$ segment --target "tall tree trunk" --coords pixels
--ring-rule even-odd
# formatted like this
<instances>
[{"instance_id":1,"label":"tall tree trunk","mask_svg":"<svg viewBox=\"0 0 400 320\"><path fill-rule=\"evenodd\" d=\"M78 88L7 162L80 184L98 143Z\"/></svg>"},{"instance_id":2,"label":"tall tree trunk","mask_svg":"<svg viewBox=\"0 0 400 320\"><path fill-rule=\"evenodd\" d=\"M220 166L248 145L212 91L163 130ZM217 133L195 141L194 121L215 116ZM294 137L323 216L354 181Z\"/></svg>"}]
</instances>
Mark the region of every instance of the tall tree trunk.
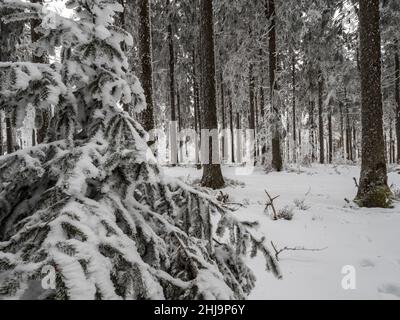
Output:
<instances>
[{"instance_id":1,"label":"tall tree trunk","mask_svg":"<svg viewBox=\"0 0 400 320\"><path fill-rule=\"evenodd\" d=\"M39 128L37 128L36 134L36 138L38 145L44 142L47 135L48 128L50 123L50 119L51 115L49 110L40 110L36 109L35 111L41 119ZM41 34L36 31L37 27L39 27L42 21L33 19L30 21L31 31L31 42L33 43L37 42L40 38ZM39 63L43 64L48 62L46 55L38 56L34 54L32 56L32 63ZM42 4L44 0L31 0L32 3L37 3ZM36 142L32 135L32 142ZM31 134L33 135L36 133L34 132Z\"/></svg>"},{"instance_id":2,"label":"tall tree trunk","mask_svg":"<svg viewBox=\"0 0 400 320\"><path fill-rule=\"evenodd\" d=\"M261 132L266 131L265 124L265 95L263 85L263 81L262 81L260 89L260 111L261 123L261 127L264 127L263 130L260 130ZM264 137L260 137L261 149L261 155L262 163L265 159L265 157L267 153L267 147L266 142Z\"/></svg>"},{"instance_id":3,"label":"tall tree trunk","mask_svg":"<svg viewBox=\"0 0 400 320\"><path fill-rule=\"evenodd\" d=\"M4 155L3 140L3 111L0 110L0 156Z\"/></svg>"},{"instance_id":4,"label":"tall tree trunk","mask_svg":"<svg viewBox=\"0 0 400 320\"><path fill-rule=\"evenodd\" d=\"M276 21L275 0L267 0L267 17L270 23L269 28L268 36L269 50L269 70L271 94L272 116L273 114L272 127L272 168L277 171L281 171L283 167L283 163L281 151L280 122L279 108L278 101L277 93L278 89L277 76L277 57L276 34Z\"/></svg>"},{"instance_id":5,"label":"tall tree trunk","mask_svg":"<svg viewBox=\"0 0 400 320\"><path fill-rule=\"evenodd\" d=\"M177 128L176 108L175 91L175 65L174 40L172 23L170 22L168 25L168 34L169 56L169 74L170 96L170 161L172 165L176 165L178 163L178 159ZM168 4L171 5L170 1L168 0Z\"/></svg>"},{"instance_id":6,"label":"tall tree trunk","mask_svg":"<svg viewBox=\"0 0 400 320\"><path fill-rule=\"evenodd\" d=\"M380 24L379 0L359 0L360 12L360 55L361 77L362 130L362 166L358 194L356 200L359 205L363 207L388 207L390 204L391 192L388 186L387 169L385 157L383 130L383 113L381 87L381 47Z\"/></svg>"},{"instance_id":7,"label":"tall tree trunk","mask_svg":"<svg viewBox=\"0 0 400 320\"><path fill-rule=\"evenodd\" d=\"M255 80L253 74L253 65L254 64L250 63L249 68L249 100L250 108L249 125L249 129L251 133L253 141L255 142ZM254 152L254 161L256 161L256 149L254 145L253 144Z\"/></svg>"},{"instance_id":8,"label":"tall tree trunk","mask_svg":"<svg viewBox=\"0 0 400 320\"><path fill-rule=\"evenodd\" d=\"M254 107L255 105L255 149L255 153L256 157L255 160L257 163L260 155L259 142L259 127L260 129L259 122L259 98L260 98L257 94L257 89L255 92L256 96L255 101Z\"/></svg>"},{"instance_id":9,"label":"tall tree trunk","mask_svg":"<svg viewBox=\"0 0 400 320\"><path fill-rule=\"evenodd\" d=\"M390 156L391 162L389 163L394 164L396 162L395 147L395 141L393 129L393 120L391 120L390 123Z\"/></svg>"},{"instance_id":10,"label":"tall tree trunk","mask_svg":"<svg viewBox=\"0 0 400 320\"><path fill-rule=\"evenodd\" d=\"M352 137L352 130L350 122L350 117L349 106L347 103L346 105L346 146L347 160L349 161L353 161L353 156Z\"/></svg>"},{"instance_id":11,"label":"tall tree trunk","mask_svg":"<svg viewBox=\"0 0 400 320\"><path fill-rule=\"evenodd\" d=\"M12 125L12 120L11 118L12 114L11 112L7 114L6 119L6 132L7 150L7 154L10 154L14 152L15 151L14 146L15 145L14 140L13 129L14 129Z\"/></svg>"},{"instance_id":12,"label":"tall tree trunk","mask_svg":"<svg viewBox=\"0 0 400 320\"><path fill-rule=\"evenodd\" d=\"M226 154L225 155L226 143L226 139L225 135L226 123L225 103L225 96L223 80L223 75L221 71L220 76L220 87L221 101L221 105L222 125L222 129L224 134L223 135L221 140L222 144L222 159L225 160Z\"/></svg>"},{"instance_id":13,"label":"tall tree trunk","mask_svg":"<svg viewBox=\"0 0 400 320\"><path fill-rule=\"evenodd\" d=\"M195 151L196 155L195 157L196 165L198 166L200 165L199 142L199 135L201 132L201 125L200 102L200 97L198 77L197 71L197 67L196 50L194 49L192 54L193 64L193 84L194 102L195 124L195 135L196 133L194 144L195 142ZM202 167L197 167L200 168Z\"/></svg>"},{"instance_id":14,"label":"tall tree trunk","mask_svg":"<svg viewBox=\"0 0 400 320\"><path fill-rule=\"evenodd\" d=\"M235 131L234 128L233 107L232 98L229 90L228 92L229 105L230 115L230 125L231 143L231 157L232 163L235 163L235 150L234 135Z\"/></svg>"},{"instance_id":15,"label":"tall tree trunk","mask_svg":"<svg viewBox=\"0 0 400 320\"><path fill-rule=\"evenodd\" d=\"M329 140L328 145L329 149L328 154L328 158L329 164L332 164L333 160L333 140L332 121L332 110L329 110L328 119L328 133L329 137L328 138Z\"/></svg>"},{"instance_id":16,"label":"tall tree trunk","mask_svg":"<svg viewBox=\"0 0 400 320\"><path fill-rule=\"evenodd\" d=\"M17 38L20 37L23 31L23 24L19 22L12 23L6 24L1 20L3 15L13 13L10 10L2 8L0 11L0 62L9 62L16 61L16 46ZM15 152L15 144L14 133L15 129L13 126L13 122L14 112L9 110L5 110L6 139L7 147L7 153L9 154Z\"/></svg>"},{"instance_id":17,"label":"tall tree trunk","mask_svg":"<svg viewBox=\"0 0 400 320\"><path fill-rule=\"evenodd\" d=\"M141 82L144 92L147 106L142 115L143 127L147 132L155 128L154 115L153 92L153 78L152 55L152 38L151 13L150 0L141 0L137 2L137 7L139 19L138 33L139 37L139 55L141 68L140 77Z\"/></svg>"},{"instance_id":18,"label":"tall tree trunk","mask_svg":"<svg viewBox=\"0 0 400 320\"><path fill-rule=\"evenodd\" d=\"M339 102L340 120L340 146L342 154L342 158L345 159L345 145L344 128L344 120L343 107L343 103L341 102Z\"/></svg>"},{"instance_id":19,"label":"tall tree trunk","mask_svg":"<svg viewBox=\"0 0 400 320\"><path fill-rule=\"evenodd\" d=\"M179 89L178 87L176 95L177 105L177 115L178 129L178 133L181 133L182 131L182 122L181 103L181 99ZM183 142L180 138L180 136L178 136L179 144L178 142L179 148L179 155L178 162L183 162ZM179 159L180 157L180 161Z\"/></svg>"},{"instance_id":20,"label":"tall tree trunk","mask_svg":"<svg viewBox=\"0 0 400 320\"><path fill-rule=\"evenodd\" d=\"M241 164L243 159L242 148L242 140L241 123L241 119L240 114L238 111L236 114L236 157L236 162L239 164Z\"/></svg>"},{"instance_id":21,"label":"tall tree trunk","mask_svg":"<svg viewBox=\"0 0 400 320\"><path fill-rule=\"evenodd\" d=\"M314 97L311 97L310 104L310 110L309 114L310 118L310 135L311 155L311 159L312 163L314 163L316 159L315 140L315 118L314 116L315 102L313 98Z\"/></svg>"},{"instance_id":22,"label":"tall tree trunk","mask_svg":"<svg viewBox=\"0 0 400 320\"><path fill-rule=\"evenodd\" d=\"M319 137L320 157L320 164L324 164L325 162L325 154L324 135L324 131L323 110L323 103L322 99L323 91L323 78L322 72L319 72L318 87L318 105L319 125Z\"/></svg>"},{"instance_id":23,"label":"tall tree trunk","mask_svg":"<svg viewBox=\"0 0 400 320\"><path fill-rule=\"evenodd\" d=\"M296 60L295 53L293 53L292 58L292 120L293 140L293 159L295 163L297 160L296 154L297 152L297 138L296 117L296 77L295 79L296 73Z\"/></svg>"},{"instance_id":24,"label":"tall tree trunk","mask_svg":"<svg viewBox=\"0 0 400 320\"><path fill-rule=\"evenodd\" d=\"M204 114L204 128L210 130L218 130L216 99L215 66L214 35L213 8L213 0L200 0L200 4L201 24L200 23L201 37L202 71L203 86ZM203 187L218 189L224 187L225 183L223 178L220 164L211 163L213 158L219 158L219 154L213 155L213 151L219 153L219 147L213 150L211 142L209 148L209 152L210 160L208 164L204 164L203 175L201 183ZM214 143L219 144L219 140Z\"/></svg>"},{"instance_id":25,"label":"tall tree trunk","mask_svg":"<svg viewBox=\"0 0 400 320\"><path fill-rule=\"evenodd\" d=\"M398 42L396 42L395 53L395 89L396 111L396 128L397 148L397 163L400 164L400 64L399 51Z\"/></svg>"}]
</instances>

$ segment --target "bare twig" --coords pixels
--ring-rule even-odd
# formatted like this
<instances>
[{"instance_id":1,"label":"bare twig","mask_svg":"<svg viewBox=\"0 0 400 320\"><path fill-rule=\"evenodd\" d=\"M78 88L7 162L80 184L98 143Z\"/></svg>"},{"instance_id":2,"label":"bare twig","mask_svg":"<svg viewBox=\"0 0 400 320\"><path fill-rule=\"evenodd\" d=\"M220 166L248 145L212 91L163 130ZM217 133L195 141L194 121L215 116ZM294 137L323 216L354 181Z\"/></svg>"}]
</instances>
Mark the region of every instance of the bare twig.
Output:
<instances>
[{"instance_id":1,"label":"bare twig","mask_svg":"<svg viewBox=\"0 0 400 320\"><path fill-rule=\"evenodd\" d=\"M279 195L275 197L271 197L269 193L265 190L265 192L267 195L269 199L269 202L266 203L266 208L267 210L270 206L272 208L273 212L273 218L274 220L278 220L277 215L277 213L273 202L280 197Z\"/></svg>"},{"instance_id":2,"label":"bare twig","mask_svg":"<svg viewBox=\"0 0 400 320\"><path fill-rule=\"evenodd\" d=\"M213 241L220 246L224 245L216 239L214 238L213 237Z\"/></svg>"},{"instance_id":3,"label":"bare twig","mask_svg":"<svg viewBox=\"0 0 400 320\"><path fill-rule=\"evenodd\" d=\"M271 244L275 252L275 256L277 261L279 261L279 255L284 252L287 251L299 251L316 252L320 252L325 250L329 248L328 247L317 249L310 249L303 247L294 247L296 248L285 247L282 249L278 250L274 243L271 240Z\"/></svg>"}]
</instances>

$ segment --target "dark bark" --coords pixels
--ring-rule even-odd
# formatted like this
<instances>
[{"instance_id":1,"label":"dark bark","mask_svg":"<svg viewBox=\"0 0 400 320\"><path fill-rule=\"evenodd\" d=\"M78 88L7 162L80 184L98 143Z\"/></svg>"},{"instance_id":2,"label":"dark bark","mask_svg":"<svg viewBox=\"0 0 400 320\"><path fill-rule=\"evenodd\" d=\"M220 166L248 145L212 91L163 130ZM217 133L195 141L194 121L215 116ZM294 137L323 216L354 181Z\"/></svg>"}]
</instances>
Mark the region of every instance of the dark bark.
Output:
<instances>
[{"instance_id":1,"label":"dark bark","mask_svg":"<svg viewBox=\"0 0 400 320\"><path fill-rule=\"evenodd\" d=\"M319 137L320 157L320 164L324 164L325 162L325 154L324 135L324 131L323 110L323 103L322 99L323 91L323 77L321 72L319 72L318 87L318 105L319 125Z\"/></svg>"},{"instance_id":2,"label":"dark bark","mask_svg":"<svg viewBox=\"0 0 400 320\"><path fill-rule=\"evenodd\" d=\"M0 109L0 156L4 155L3 140L3 117L2 113L3 113Z\"/></svg>"},{"instance_id":3,"label":"dark bark","mask_svg":"<svg viewBox=\"0 0 400 320\"><path fill-rule=\"evenodd\" d=\"M242 160L241 139L241 119L240 114L238 111L236 114L236 127L237 131L236 138L237 142L236 149L236 162L240 164Z\"/></svg>"},{"instance_id":4,"label":"dark bark","mask_svg":"<svg viewBox=\"0 0 400 320\"><path fill-rule=\"evenodd\" d=\"M230 117L230 124L231 142L231 157L232 163L235 163L235 153L234 134L235 131L234 131L233 106L232 100L229 90L228 92L229 103Z\"/></svg>"},{"instance_id":5,"label":"dark bark","mask_svg":"<svg viewBox=\"0 0 400 320\"><path fill-rule=\"evenodd\" d=\"M200 108L200 100L199 102L200 97L199 86L198 82L197 65L197 61L195 51L194 49L192 54L193 64L193 83L194 101L195 121L195 129L197 133L200 132L201 125Z\"/></svg>"},{"instance_id":6,"label":"dark bark","mask_svg":"<svg viewBox=\"0 0 400 320\"><path fill-rule=\"evenodd\" d=\"M168 25L169 51L169 71L170 83L169 81L170 87L170 103L171 121L176 121L176 117L175 90L175 63L174 48L173 37L172 28L172 24Z\"/></svg>"},{"instance_id":7,"label":"dark bark","mask_svg":"<svg viewBox=\"0 0 400 320\"><path fill-rule=\"evenodd\" d=\"M226 122L225 103L225 96L223 80L223 75L221 71L220 78L220 87L221 101L221 105L222 125L222 130L225 130L226 128ZM225 159L225 146L226 142L225 140L225 136L222 136L221 143L222 141L222 159Z\"/></svg>"},{"instance_id":8,"label":"dark bark","mask_svg":"<svg viewBox=\"0 0 400 320\"><path fill-rule=\"evenodd\" d=\"M178 131L179 133L182 132L182 126L183 128L182 122L183 122L181 110L181 99L179 91L179 87L176 94L177 106L177 113ZM183 161L183 142L180 138L179 141L179 151L180 161L178 158L178 162L181 161Z\"/></svg>"},{"instance_id":9,"label":"dark bark","mask_svg":"<svg viewBox=\"0 0 400 320\"><path fill-rule=\"evenodd\" d=\"M253 74L253 66L254 65L250 64L249 69L249 101L250 107L249 124L249 128L252 133L254 141L255 141L255 80ZM254 161L256 158L256 149L254 145Z\"/></svg>"},{"instance_id":10,"label":"dark bark","mask_svg":"<svg viewBox=\"0 0 400 320\"><path fill-rule=\"evenodd\" d=\"M0 62L5 62L16 61L16 44L23 31L23 24L18 22L7 24L4 23L1 19L3 15L12 13L12 11L5 9L0 9ZM13 123L14 112L10 110L6 110L5 113L6 137L6 145L7 153L9 154L15 151L15 144L14 133L15 129Z\"/></svg>"},{"instance_id":11,"label":"dark bark","mask_svg":"<svg viewBox=\"0 0 400 320\"><path fill-rule=\"evenodd\" d=\"M36 131L34 128L32 131L32 146L36 146Z\"/></svg>"},{"instance_id":12,"label":"dark bark","mask_svg":"<svg viewBox=\"0 0 400 320\"><path fill-rule=\"evenodd\" d=\"M333 140L332 121L332 111L329 111L328 118L328 154L328 158L329 164L332 164L333 158Z\"/></svg>"},{"instance_id":13,"label":"dark bark","mask_svg":"<svg viewBox=\"0 0 400 320\"><path fill-rule=\"evenodd\" d=\"M261 86L260 89L260 107L261 125L264 126L265 124L265 95L263 86ZM261 149L262 161L264 161L265 156L267 152L267 147L264 139L261 136L260 141L261 145Z\"/></svg>"},{"instance_id":14,"label":"dark bark","mask_svg":"<svg viewBox=\"0 0 400 320\"><path fill-rule=\"evenodd\" d=\"M277 95L278 88L277 77L277 56L276 33L276 21L275 0L267 0L267 17L270 23L269 28L268 36L269 52L269 73L271 93L271 99L273 120L272 127L272 168L277 171L281 171L283 167L283 162L281 152L281 146L279 110Z\"/></svg>"},{"instance_id":15,"label":"dark bark","mask_svg":"<svg viewBox=\"0 0 400 320\"><path fill-rule=\"evenodd\" d=\"M7 154L10 154L14 152L14 140L13 129L12 123L11 114L7 114L5 122L6 122L6 136Z\"/></svg>"},{"instance_id":16,"label":"dark bark","mask_svg":"<svg viewBox=\"0 0 400 320\"><path fill-rule=\"evenodd\" d=\"M36 112L40 114L41 121L40 123L41 127L37 129L36 133L32 131L32 135L36 134L37 135L36 139L38 144L40 144L44 142L46 138L49 125L50 121L50 112L47 110L36 110ZM41 25L41 21L34 19L30 21L31 29L31 42L33 43L37 42L40 38L41 34L37 32L36 28ZM47 55L38 56L33 52L32 59L32 63L39 63L43 64L48 62ZM37 3L42 4L44 0L31 0L32 3ZM33 142L34 140L32 136Z\"/></svg>"},{"instance_id":17,"label":"dark bark","mask_svg":"<svg viewBox=\"0 0 400 320\"><path fill-rule=\"evenodd\" d=\"M213 10L213 0L200 0L200 7L201 21L200 25L201 35L202 76L203 81L202 88L203 93L204 117L204 128L209 130L218 129L216 98L215 67L214 33ZM210 142L209 149L210 160L209 164L204 164L203 169L202 186L214 189L219 189L224 187L225 183L223 178L220 164L212 164L213 152L219 152L219 147L214 151Z\"/></svg>"},{"instance_id":18,"label":"dark bark","mask_svg":"<svg viewBox=\"0 0 400 320\"><path fill-rule=\"evenodd\" d=\"M315 106L315 102L312 97L310 101L310 109L309 113L310 119L310 135L311 155L311 161L314 162L315 162L316 158L315 141L315 123L314 116Z\"/></svg>"},{"instance_id":19,"label":"dark bark","mask_svg":"<svg viewBox=\"0 0 400 320\"><path fill-rule=\"evenodd\" d=\"M389 134L389 145L388 149L389 153L389 162L390 164L394 163L394 159L393 155L395 155L392 153L393 149L394 142L393 139L393 131L392 120L390 121Z\"/></svg>"},{"instance_id":20,"label":"dark bark","mask_svg":"<svg viewBox=\"0 0 400 320\"><path fill-rule=\"evenodd\" d=\"M399 51L398 44L396 41L395 54L395 90L396 112L396 129L397 149L397 163L400 164L400 64Z\"/></svg>"},{"instance_id":21,"label":"dark bark","mask_svg":"<svg viewBox=\"0 0 400 320\"><path fill-rule=\"evenodd\" d=\"M340 120L340 147L342 151L342 156L344 160L345 158L345 149L344 126L344 120L343 107L343 103L341 102L339 102Z\"/></svg>"},{"instance_id":22,"label":"dark bark","mask_svg":"<svg viewBox=\"0 0 400 320\"><path fill-rule=\"evenodd\" d=\"M295 79L296 73L296 68L295 70L296 64L296 58L294 53L293 52L292 61L292 120L293 140L293 144L294 142L293 148L293 152L294 162L296 162L296 156L297 138L296 117L296 77Z\"/></svg>"},{"instance_id":23,"label":"dark bark","mask_svg":"<svg viewBox=\"0 0 400 320\"><path fill-rule=\"evenodd\" d=\"M359 0L360 12L360 56L361 78L362 130L362 166L358 194L356 200L359 205L363 207L388 207L390 204L391 192L388 186L387 170L385 156L383 130L383 113L381 87L381 46L380 23L379 0Z\"/></svg>"},{"instance_id":24,"label":"dark bark","mask_svg":"<svg viewBox=\"0 0 400 320\"><path fill-rule=\"evenodd\" d=\"M346 106L346 146L347 160L349 161L353 161L353 150L352 143L353 145L352 138L352 130L350 122L349 106L347 103Z\"/></svg>"},{"instance_id":25,"label":"dark bark","mask_svg":"<svg viewBox=\"0 0 400 320\"><path fill-rule=\"evenodd\" d=\"M151 16L150 0L141 0L137 2L137 7L139 19L138 33L139 37L139 56L141 68L140 77L141 82L144 92L147 106L142 115L142 124L145 130L149 131L155 128L154 115L153 90L153 78L152 55L152 39Z\"/></svg>"},{"instance_id":26,"label":"dark bark","mask_svg":"<svg viewBox=\"0 0 400 320\"><path fill-rule=\"evenodd\" d=\"M170 102L170 119L171 123L170 130L170 139L171 161L172 165L177 164L178 160L177 141L176 122L177 118L176 117L176 102L175 91L176 93L175 84L175 56L173 27L171 22L167 26L168 32L169 59L169 68ZM171 5L170 1L168 0L168 5Z\"/></svg>"}]
</instances>

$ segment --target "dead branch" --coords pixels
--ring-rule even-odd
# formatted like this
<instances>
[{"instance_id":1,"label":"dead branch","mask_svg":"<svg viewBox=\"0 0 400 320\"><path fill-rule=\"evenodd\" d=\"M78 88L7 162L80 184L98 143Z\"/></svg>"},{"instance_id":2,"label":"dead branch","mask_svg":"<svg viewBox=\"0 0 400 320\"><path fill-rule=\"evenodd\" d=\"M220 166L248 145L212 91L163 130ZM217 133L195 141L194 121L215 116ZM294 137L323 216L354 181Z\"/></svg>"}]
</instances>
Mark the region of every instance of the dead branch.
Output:
<instances>
[{"instance_id":1,"label":"dead branch","mask_svg":"<svg viewBox=\"0 0 400 320\"><path fill-rule=\"evenodd\" d=\"M267 195L269 200L270 201L266 203L266 210L270 207L272 208L273 212L273 220L278 220L277 216L277 212L275 206L273 202L280 197L279 195L275 197L271 197L269 193L268 193L266 189L265 192Z\"/></svg>"},{"instance_id":2,"label":"dead branch","mask_svg":"<svg viewBox=\"0 0 400 320\"><path fill-rule=\"evenodd\" d=\"M357 180L354 176L353 179L355 183L356 188L359 188L359 185Z\"/></svg>"},{"instance_id":3,"label":"dead branch","mask_svg":"<svg viewBox=\"0 0 400 320\"><path fill-rule=\"evenodd\" d=\"M271 240L271 244L275 252L275 256L277 261L279 261L279 255L284 252L287 251L299 251L316 252L320 252L325 250L329 248L328 247L317 249L310 249L303 247L296 247L292 248L288 247L284 247L283 249L278 250L274 243Z\"/></svg>"}]
</instances>

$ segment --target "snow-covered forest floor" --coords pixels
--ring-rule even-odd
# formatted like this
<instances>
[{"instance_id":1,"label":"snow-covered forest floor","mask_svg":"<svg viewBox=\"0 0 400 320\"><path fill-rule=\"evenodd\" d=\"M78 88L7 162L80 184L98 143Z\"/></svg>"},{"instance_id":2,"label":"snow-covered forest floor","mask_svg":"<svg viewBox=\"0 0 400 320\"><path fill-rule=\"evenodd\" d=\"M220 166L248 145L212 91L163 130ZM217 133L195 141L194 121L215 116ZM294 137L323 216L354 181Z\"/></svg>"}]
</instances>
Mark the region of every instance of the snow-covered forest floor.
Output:
<instances>
[{"instance_id":1,"label":"snow-covered forest floor","mask_svg":"<svg viewBox=\"0 0 400 320\"><path fill-rule=\"evenodd\" d=\"M278 173L265 174L261 169L256 169L253 174L246 176L236 176L234 168L223 167L224 177L240 183L235 186L226 188L222 192L229 194L231 202L245 203L246 207L240 208L236 213L242 220L259 222L258 232L266 236L267 241L273 241L278 250L285 247L303 247L309 249L325 249L321 251L285 251L279 255L283 279L278 280L265 270L263 257L248 260L257 278L257 284L249 299L400 299L400 204L396 203L394 208L389 210L379 209L360 209L349 204L345 199L353 200L357 191L353 178L359 176L359 168L352 166L315 166L311 168L301 168ZM266 200L265 189L273 196L281 195L275 202L277 210L287 206L294 208L294 216L292 221L274 221L264 212ZM165 168L165 174L191 182L201 177L202 171L191 168L177 168ZM353 266L356 271L356 290L343 290L342 281L345 276L342 272L344 266ZM396 188L400 188L400 175L392 172L389 176L389 184ZM307 210L301 210L295 206L296 200L303 201Z\"/></svg>"}]
</instances>

